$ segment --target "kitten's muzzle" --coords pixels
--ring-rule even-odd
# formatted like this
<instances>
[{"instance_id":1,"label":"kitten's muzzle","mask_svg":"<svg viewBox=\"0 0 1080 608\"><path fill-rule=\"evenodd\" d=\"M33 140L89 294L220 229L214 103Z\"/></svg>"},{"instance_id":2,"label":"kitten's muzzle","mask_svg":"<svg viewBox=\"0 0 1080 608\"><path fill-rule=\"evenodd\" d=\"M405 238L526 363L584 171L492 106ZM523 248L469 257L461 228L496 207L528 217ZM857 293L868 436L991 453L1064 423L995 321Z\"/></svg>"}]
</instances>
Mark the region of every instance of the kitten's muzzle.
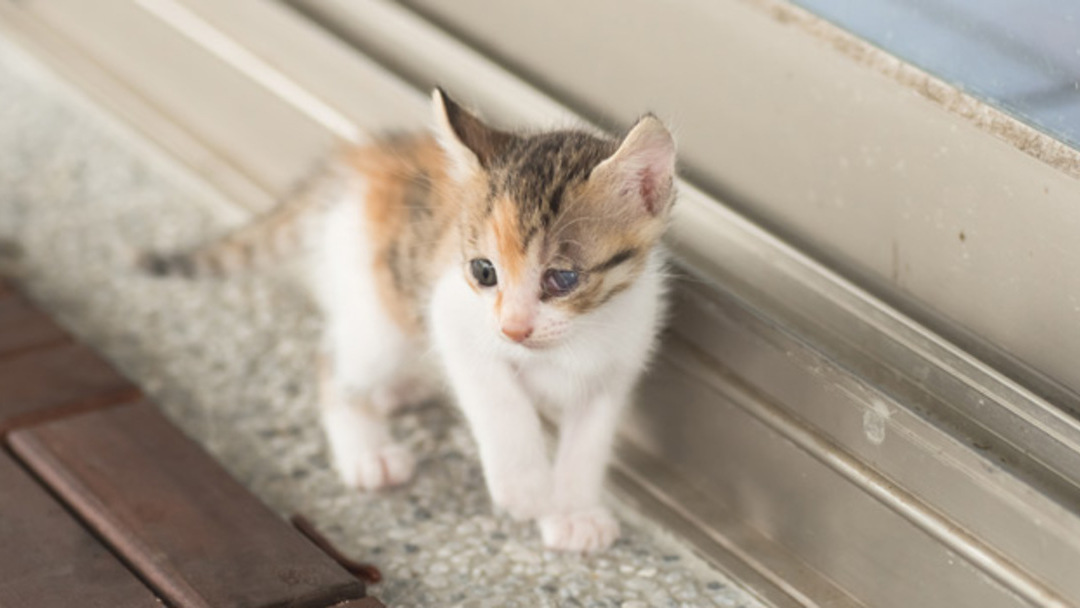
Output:
<instances>
[{"instance_id":1,"label":"kitten's muzzle","mask_svg":"<svg viewBox=\"0 0 1080 608\"><path fill-rule=\"evenodd\" d=\"M504 337L516 343L522 343L532 335L534 329L531 324L521 324L513 323L511 324L505 324L501 326L501 331Z\"/></svg>"}]
</instances>

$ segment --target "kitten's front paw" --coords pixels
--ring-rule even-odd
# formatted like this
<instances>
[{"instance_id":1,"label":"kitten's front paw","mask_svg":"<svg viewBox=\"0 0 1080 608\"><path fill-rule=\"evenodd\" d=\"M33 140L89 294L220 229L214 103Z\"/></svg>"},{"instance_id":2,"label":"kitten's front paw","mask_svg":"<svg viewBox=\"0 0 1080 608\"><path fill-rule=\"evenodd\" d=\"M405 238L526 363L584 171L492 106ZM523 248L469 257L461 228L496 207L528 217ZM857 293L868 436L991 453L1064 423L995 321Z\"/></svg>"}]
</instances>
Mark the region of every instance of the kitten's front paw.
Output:
<instances>
[{"instance_id":1,"label":"kitten's front paw","mask_svg":"<svg viewBox=\"0 0 1080 608\"><path fill-rule=\"evenodd\" d=\"M605 549L618 538L620 532L618 523L608 511L601 507L568 513L562 513L545 516L538 521L544 546L556 550L574 552L590 552Z\"/></svg>"},{"instance_id":2,"label":"kitten's front paw","mask_svg":"<svg viewBox=\"0 0 1080 608\"><path fill-rule=\"evenodd\" d=\"M550 479L542 475L520 475L512 477L508 476L500 482L491 484L491 492L492 500L496 508L507 513L514 519L520 521L534 519L545 513L550 499L551 486Z\"/></svg>"},{"instance_id":3,"label":"kitten's front paw","mask_svg":"<svg viewBox=\"0 0 1080 608\"><path fill-rule=\"evenodd\" d=\"M365 490L372 491L406 483L412 476L415 465L414 458L405 447L397 444L391 444L372 450L359 450L350 455L335 458L337 468L345 484Z\"/></svg>"}]
</instances>

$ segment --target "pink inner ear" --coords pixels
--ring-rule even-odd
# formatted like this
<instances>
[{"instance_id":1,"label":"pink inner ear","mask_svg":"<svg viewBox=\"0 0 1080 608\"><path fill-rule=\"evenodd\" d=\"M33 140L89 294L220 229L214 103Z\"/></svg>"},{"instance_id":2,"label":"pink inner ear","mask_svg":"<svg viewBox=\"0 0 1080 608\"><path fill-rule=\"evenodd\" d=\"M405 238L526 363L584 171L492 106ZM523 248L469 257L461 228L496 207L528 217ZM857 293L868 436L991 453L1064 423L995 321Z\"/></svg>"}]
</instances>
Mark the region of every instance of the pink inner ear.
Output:
<instances>
[{"instance_id":1,"label":"pink inner ear","mask_svg":"<svg viewBox=\"0 0 1080 608\"><path fill-rule=\"evenodd\" d=\"M654 216L660 212L659 206L660 186L658 173L649 166L644 166L637 169L619 190L619 195L626 198L639 197L643 203L647 212Z\"/></svg>"},{"instance_id":2,"label":"pink inner ear","mask_svg":"<svg viewBox=\"0 0 1080 608\"><path fill-rule=\"evenodd\" d=\"M617 185L617 191L623 199L639 200L645 211L654 217L664 212L672 183L674 166L674 143L669 134L655 118L647 118L640 122L627 137L614 156L604 163L605 170L609 171Z\"/></svg>"},{"instance_id":3,"label":"pink inner ear","mask_svg":"<svg viewBox=\"0 0 1080 608\"><path fill-rule=\"evenodd\" d=\"M639 186L639 193L645 205L647 211L652 215L656 215L658 211L657 191L656 176L648 167L639 169L636 176Z\"/></svg>"}]
</instances>

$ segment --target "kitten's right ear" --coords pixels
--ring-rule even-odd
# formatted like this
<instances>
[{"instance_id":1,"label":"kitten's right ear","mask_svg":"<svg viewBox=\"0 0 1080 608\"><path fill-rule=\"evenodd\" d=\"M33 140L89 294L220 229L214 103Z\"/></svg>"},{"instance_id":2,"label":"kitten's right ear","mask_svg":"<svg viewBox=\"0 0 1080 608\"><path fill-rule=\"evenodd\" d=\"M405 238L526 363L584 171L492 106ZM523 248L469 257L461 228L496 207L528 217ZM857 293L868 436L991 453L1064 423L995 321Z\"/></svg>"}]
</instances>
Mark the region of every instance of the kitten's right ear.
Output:
<instances>
[{"instance_id":1,"label":"kitten's right ear","mask_svg":"<svg viewBox=\"0 0 1080 608\"><path fill-rule=\"evenodd\" d=\"M625 137L616 152L593 169L590 179L607 184L616 195L618 200L627 201L654 217L662 216L668 212L673 202L676 154L675 143L669 131L655 115L647 114L640 119Z\"/></svg>"},{"instance_id":2,"label":"kitten's right ear","mask_svg":"<svg viewBox=\"0 0 1080 608\"><path fill-rule=\"evenodd\" d=\"M432 91L432 102L437 138L450 160L450 170L455 179L461 180L475 171L489 168L494 160L506 147L514 139L513 135L489 127L478 118L464 109L451 99L442 89L437 87Z\"/></svg>"}]
</instances>

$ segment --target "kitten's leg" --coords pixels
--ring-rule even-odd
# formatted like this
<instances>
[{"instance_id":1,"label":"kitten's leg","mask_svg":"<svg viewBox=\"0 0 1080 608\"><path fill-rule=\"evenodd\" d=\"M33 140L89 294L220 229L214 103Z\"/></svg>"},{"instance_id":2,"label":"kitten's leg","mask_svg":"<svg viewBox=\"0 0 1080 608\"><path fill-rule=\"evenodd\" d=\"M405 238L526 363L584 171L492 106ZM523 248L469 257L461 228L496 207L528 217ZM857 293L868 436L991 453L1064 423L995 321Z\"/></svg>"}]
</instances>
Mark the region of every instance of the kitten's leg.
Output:
<instances>
[{"instance_id":1,"label":"kitten's leg","mask_svg":"<svg viewBox=\"0 0 1080 608\"><path fill-rule=\"evenodd\" d=\"M492 340L498 340L468 286L454 269L437 282L432 298L429 323L432 342L442 361L446 377L470 426L478 447L488 488L494 505L519 519L529 519L545 513L550 502L551 470L538 413L510 364L496 355Z\"/></svg>"},{"instance_id":2,"label":"kitten's leg","mask_svg":"<svg viewBox=\"0 0 1080 608\"><path fill-rule=\"evenodd\" d=\"M390 431L388 416L398 403L393 386L410 352L410 342L382 308L377 296L372 273L372 264L361 222L361 201L357 196L345 198L330 208L314 229L318 231L312 258L313 287L325 319L323 353L320 363L320 410L335 465L346 484L370 490L402 483L411 477L414 465L413 458L404 447L394 442Z\"/></svg>"},{"instance_id":3,"label":"kitten's leg","mask_svg":"<svg viewBox=\"0 0 1080 608\"><path fill-rule=\"evenodd\" d=\"M475 361L457 351L447 365L448 377L477 442L487 485L494 505L517 519L532 519L545 512L550 502L551 482L551 468L547 457L540 419L531 401L517 381L513 370L505 362L495 360Z\"/></svg>"},{"instance_id":4,"label":"kitten's leg","mask_svg":"<svg viewBox=\"0 0 1080 608\"><path fill-rule=\"evenodd\" d=\"M339 372L335 370L332 355L323 352L319 361L319 398L322 423L329 443L334 465L346 485L368 490L375 490L403 483L411 478L414 467L414 459L407 449L394 441L389 426L389 415L403 403L392 389L378 389L370 391L350 390Z\"/></svg>"},{"instance_id":5,"label":"kitten's leg","mask_svg":"<svg viewBox=\"0 0 1080 608\"><path fill-rule=\"evenodd\" d=\"M559 445L554 470L554 502L550 513L540 519L539 524L544 544L551 548L569 551L593 551L608 547L619 535L619 524L601 503L603 482L619 415L629 397L629 388L625 386L613 391L608 385L605 390L585 402L567 407L562 417Z\"/></svg>"}]
</instances>

